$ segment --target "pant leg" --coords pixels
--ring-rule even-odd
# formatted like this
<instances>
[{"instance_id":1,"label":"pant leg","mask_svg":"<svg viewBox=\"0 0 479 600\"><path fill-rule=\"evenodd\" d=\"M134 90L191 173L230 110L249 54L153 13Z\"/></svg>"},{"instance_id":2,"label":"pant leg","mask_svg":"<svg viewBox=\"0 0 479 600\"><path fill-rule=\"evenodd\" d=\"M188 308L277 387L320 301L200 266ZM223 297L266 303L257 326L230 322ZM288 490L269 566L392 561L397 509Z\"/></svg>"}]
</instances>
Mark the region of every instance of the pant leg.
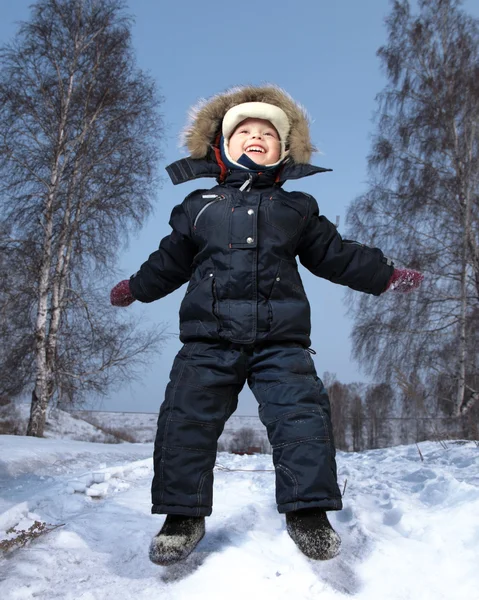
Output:
<instances>
[{"instance_id":1,"label":"pant leg","mask_svg":"<svg viewBox=\"0 0 479 600\"><path fill-rule=\"evenodd\" d=\"M248 383L259 404L259 417L267 429L268 437L273 449L273 458L276 474L276 497L278 511L282 513L303 508L320 507L330 510L338 510L342 508L341 494L338 486L334 444L330 414L330 405L326 389L317 375L310 353L301 346L279 344L256 349L251 355L248 367Z\"/></svg>"},{"instance_id":2,"label":"pant leg","mask_svg":"<svg viewBox=\"0 0 479 600\"><path fill-rule=\"evenodd\" d=\"M165 399L160 409L154 452L154 476L152 484L152 512L162 514L179 514L193 516L208 516L212 513L213 490L213 472L217 450L217 441L223 430L225 423L237 407L238 397L246 378L244 359L239 351L227 348L222 344L186 343L175 358L166 390Z\"/></svg>"}]
</instances>

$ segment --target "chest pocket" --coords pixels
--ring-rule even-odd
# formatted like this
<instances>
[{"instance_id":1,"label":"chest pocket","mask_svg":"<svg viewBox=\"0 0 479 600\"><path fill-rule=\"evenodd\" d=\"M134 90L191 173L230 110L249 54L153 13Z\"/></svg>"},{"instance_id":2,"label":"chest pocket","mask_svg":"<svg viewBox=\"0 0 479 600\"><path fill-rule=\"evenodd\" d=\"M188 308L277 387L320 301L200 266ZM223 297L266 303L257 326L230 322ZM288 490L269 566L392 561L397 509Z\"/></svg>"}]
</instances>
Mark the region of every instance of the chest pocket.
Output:
<instances>
[{"instance_id":1,"label":"chest pocket","mask_svg":"<svg viewBox=\"0 0 479 600\"><path fill-rule=\"evenodd\" d=\"M224 195L208 194L204 194L202 197L205 202L198 212L193 223L193 229L196 233L214 228L220 225L224 220L226 216L228 203Z\"/></svg>"},{"instance_id":2,"label":"chest pocket","mask_svg":"<svg viewBox=\"0 0 479 600\"><path fill-rule=\"evenodd\" d=\"M271 226L283 232L289 238L293 238L303 227L305 216L302 211L303 209L296 203L281 197L271 197L266 202L265 221Z\"/></svg>"}]
</instances>

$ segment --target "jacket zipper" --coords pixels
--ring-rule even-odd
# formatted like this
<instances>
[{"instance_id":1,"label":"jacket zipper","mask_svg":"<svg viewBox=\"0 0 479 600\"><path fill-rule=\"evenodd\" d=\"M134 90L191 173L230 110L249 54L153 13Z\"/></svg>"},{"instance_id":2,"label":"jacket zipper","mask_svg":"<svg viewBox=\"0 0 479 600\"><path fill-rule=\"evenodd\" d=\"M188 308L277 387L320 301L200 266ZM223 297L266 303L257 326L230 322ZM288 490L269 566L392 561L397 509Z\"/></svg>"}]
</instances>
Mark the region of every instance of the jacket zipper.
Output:
<instances>
[{"instance_id":1,"label":"jacket zipper","mask_svg":"<svg viewBox=\"0 0 479 600\"><path fill-rule=\"evenodd\" d=\"M217 321L218 325L218 332L221 332L222 328L221 323L218 307L218 302L216 284L216 278L213 278L212 285L212 294L213 300L212 311L213 315Z\"/></svg>"},{"instance_id":2,"label":"jacket zipper","mask_svg":"<svg viewBox=\"0 0 479 600\"><path fill-rule=\"evenodd\" d=\"M212 310L215 317L218 317L217 310L217 304L216 287L216 283L215 278L213 278L212 283L212 289L213 303Z\"/></svg>"},{"instance_id":3,"label":"jacket zipper","mask_svg":"<svg viewBox=\"0 0 479 600\"><path fill-rule=\"evenodd\" d=\"M250 172L250 174L248 174L248 180L245 181L239 189L241 191L250 191L252 184L253 180L253 176Z\"/></svg>"},{"instance_id":4,"label":"jacket zipper","mask_svg":"<svg viewBox=\"0 0 479 600\"><path fill-rule=\"evenodd\" d=\"M267 299L268 315L268 322L270 327L273 320L273 312L272 308L271 299L277 283L281 281L281 263L280 263L277 270Z\"/></svg>"},{"instance_id":5,"label":"jacket zipper","mask_svg":"<svg viewBox=\"0 0 479 600\"><path fill-rule=\"evenodd\" d=\"M219 195L213 200L209 202L204 206L202 208L197 215L194 222L193 226L194 230L198 221L200 217L207 208L213 204L225 198L224 197L224 196Z\"/></svg>"}]
</instances>

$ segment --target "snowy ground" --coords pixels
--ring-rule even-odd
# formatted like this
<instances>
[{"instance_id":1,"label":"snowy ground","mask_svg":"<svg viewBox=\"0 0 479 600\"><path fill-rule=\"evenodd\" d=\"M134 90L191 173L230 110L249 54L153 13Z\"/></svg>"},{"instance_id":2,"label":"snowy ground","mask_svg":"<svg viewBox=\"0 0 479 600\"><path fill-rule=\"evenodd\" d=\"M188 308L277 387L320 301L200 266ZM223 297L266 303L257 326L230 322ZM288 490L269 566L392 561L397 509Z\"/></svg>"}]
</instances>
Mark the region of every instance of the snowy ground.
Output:
<instances>
[{"instance_id":1,"label":"snowy ground","mask_svg":"<svg viewBox=\"0 0 479 600\"><path fill-rule=\"evenodd\" d=\"M44 433L44 438L65 439L103 443L118 443L118 439L86 421L67 412L52 407L47 413L47 416ZM3 419L13 419L17 425L17 431L15 432L1 428L2 433L13 433L22 434L26 433L30 412L30 405L25 403L20 403L7 406L0 407L0 427ZM123 424L123 428L127 431L127 424ZM100 423L107 426L109 423Z\"/></svg>"},{"instance_id":2,"label":"snowy ground","mask_svg":"<svg viewBox=\"0 0 479 600\"><path fill-rule=\"evenodd\" d=\"M48 410L45 431L45 437L59 439L73 439L83 441L101 442L112 441L113 438L93 424L96 424L103 428L111 429L129 434L133 439L128 441L145 443L155 441L158 413L150 413L118 412L94 411L76 411L69 413L55 408ZM227 422L220 440L223 445L228 446L233 435L241 428L250 428L255 430L260 438L267 441L266 431L258 416L245 416L233 415ZM19 424L19 433L26 432L30 411L30 404L16 404L11 407L0 407L0 425L3 418L11 417L11 411L14 410L16 420Z\"/></svg>"},{"instance_id":3,"label":"snowy ground","mask_svg":"<svg viewBox=\"0 0 479 600\"><path fill-rule=\"evenodd\" d=\"M284 518L276 512L274 500L274 476L270 456L237 456L220 453L215 478L215 511L207 521L207 535L184 564L163 568L151 564L146 556L150 537L159 529L164 517L150 514L149 491L152 465L150 444L128 444L112 445L63 440L0 436L0 540L9 540L36 520L60 527L39 537L27 546L7 552L0 561L0 599L5 600L41 599L88 600L187 600L246 600L330 600L353 596L359 600L479 600L479 448L472 442L449 442L446 450L437 443L421 443L423 463L415 445L350 454L338 453L339 479L342 487L347 478L344 510L329 515L343 539L342 555L326 563L314 563L300 554L285 531Z\"/></svg>"}]
</instances>

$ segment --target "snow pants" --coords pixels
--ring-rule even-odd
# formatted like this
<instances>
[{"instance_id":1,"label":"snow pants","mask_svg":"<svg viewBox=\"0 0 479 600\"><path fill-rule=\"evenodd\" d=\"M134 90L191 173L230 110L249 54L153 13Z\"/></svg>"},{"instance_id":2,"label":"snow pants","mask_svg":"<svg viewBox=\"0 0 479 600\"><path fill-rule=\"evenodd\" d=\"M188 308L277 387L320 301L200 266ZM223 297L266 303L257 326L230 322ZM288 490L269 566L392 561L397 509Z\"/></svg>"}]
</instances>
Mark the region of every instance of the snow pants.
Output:
<instances>
[{"instance_id":1,"label":"snow pants","mask_svg":"<svg viewBox=\"0 0 479 600\"><path fill-rule=\"evenodd\" d=\"M226 422L236 409L239 394L246 380L259 404L259 417L266 427L269 440L272 446L276 480L276 502L280 513L311 507L321 507L327 510L339 510L343 507L337 481L336 464L328 395L316 372L310 353L301 345L288 343L248 347L219 342L188 342L180 350L174 361L164 401L160 409L154 453L154 476L152 486L152 513L206 516L211 515L213 502L213 471L216 458L217 442Z\"/></svg>"}]
</instances>

